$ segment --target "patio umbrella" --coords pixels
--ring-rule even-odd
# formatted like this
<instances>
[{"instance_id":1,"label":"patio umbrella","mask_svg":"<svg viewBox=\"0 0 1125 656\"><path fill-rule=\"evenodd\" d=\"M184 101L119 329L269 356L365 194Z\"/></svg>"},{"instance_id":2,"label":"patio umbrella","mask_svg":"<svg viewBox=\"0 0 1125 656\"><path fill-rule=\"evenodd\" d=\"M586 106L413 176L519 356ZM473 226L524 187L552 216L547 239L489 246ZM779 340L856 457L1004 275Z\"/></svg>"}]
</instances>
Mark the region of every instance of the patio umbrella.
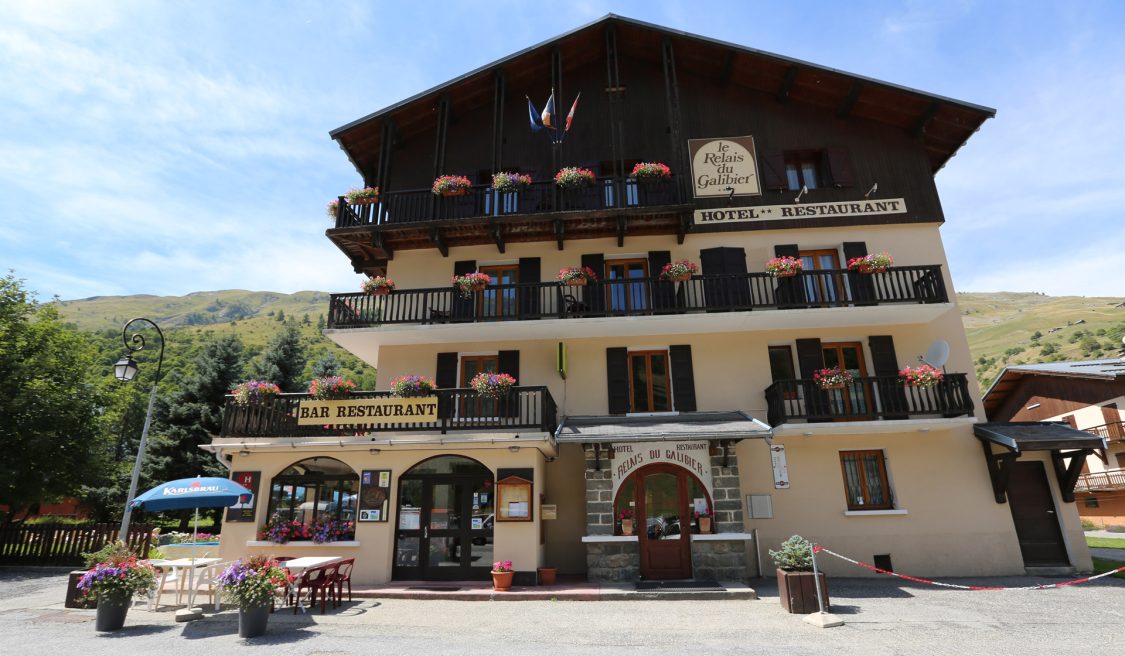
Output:
<instances>
[{"instance_id":1,"label":"patio umbrella","mask_svg":"<svg viewBox=\"0 0 1125 656\"><path fill-rule=\"evenodd\" d=\"M181 479L161 484L137 496L132 503L133 507L154 511L194 509L193 544L198 534L198 508L213 508L234 506L241 499L252 495L251 491L233 481L224 478L210 477L196 477L187 479ZM189 609L194 606L194 566L195 554L194 549L191 556L192 565L189 569Z\"/></svg>"}]
</instances>

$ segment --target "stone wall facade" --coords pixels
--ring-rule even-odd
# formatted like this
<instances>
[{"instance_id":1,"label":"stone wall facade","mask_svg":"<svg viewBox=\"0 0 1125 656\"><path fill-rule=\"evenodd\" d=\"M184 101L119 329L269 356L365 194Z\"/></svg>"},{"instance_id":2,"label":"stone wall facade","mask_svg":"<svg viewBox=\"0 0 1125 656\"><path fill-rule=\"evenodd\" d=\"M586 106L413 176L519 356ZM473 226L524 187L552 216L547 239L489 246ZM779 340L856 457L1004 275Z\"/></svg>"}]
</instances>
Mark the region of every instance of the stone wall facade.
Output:
<instances>
[{"instance_id":1,"label":"stone wall facade","mask_svg":"<svg viewBox=\"0 0 1125 656\"><path fill-rule=\"evenodd\" d=\"M697 541L692 540L691 546L694 578L704 580L746 582L749 578L749 572L746 551L746 542L739 540L719 540Z\"/></svg>"},{"instance_id":2,"label":"stone wall facade","mask_svg":"<svg viewBox=\"0 0 1125 656\"><path fill-rule=\"evenodd\" d=\"M587 578L591 581L618 582L639 580L639 550L638 541L631 541L586 543L587 559Z\"/></svg>"}]
</instances>

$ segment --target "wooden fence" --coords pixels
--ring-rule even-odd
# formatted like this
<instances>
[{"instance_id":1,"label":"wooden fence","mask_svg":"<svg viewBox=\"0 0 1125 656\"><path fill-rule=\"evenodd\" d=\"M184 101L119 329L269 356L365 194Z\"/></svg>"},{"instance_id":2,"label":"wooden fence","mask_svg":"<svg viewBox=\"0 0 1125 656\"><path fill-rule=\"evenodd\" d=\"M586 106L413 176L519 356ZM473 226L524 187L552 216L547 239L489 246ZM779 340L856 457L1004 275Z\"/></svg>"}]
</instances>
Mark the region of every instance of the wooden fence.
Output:
<instances>
[{"instance_id":1,"label":"wooden fence","mask_svg":"<svg viewBox=\"0 0 1125 656\"><path fill-rule=\"evenodd\" d=\"M116 541L120 528L119 524L98 524L83 526L56 524L16 524L0 528L0 565L63 566L84 566L83 553L95 552L107 543ZM147 554L150 545L152 525L135 524L130 526L127 543L134 552L142 555Z\"/></svg>"}]
</instances>

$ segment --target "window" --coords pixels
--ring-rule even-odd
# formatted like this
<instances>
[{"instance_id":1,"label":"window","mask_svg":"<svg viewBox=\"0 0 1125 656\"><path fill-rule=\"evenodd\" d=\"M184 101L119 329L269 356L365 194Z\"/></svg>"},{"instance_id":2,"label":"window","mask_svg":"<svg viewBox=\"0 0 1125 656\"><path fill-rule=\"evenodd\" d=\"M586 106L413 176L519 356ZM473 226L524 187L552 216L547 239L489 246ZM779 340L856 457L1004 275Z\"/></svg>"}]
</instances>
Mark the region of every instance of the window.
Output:
<instances>
[{"instance_id":1,"label":"window","mask_svg":"<svg viewBox=\"0 0 1125 656\"><path fill-rule=\"evenodd\" d=\"M467 355L461 357L461 374L460 387L469 389L471 379L482 372L496 373L499 371L499 355L477 355L471 356ZM462 399L460 410L460 417L497 417L496 399L490 398L478 397L474 400Z\"/></svg>"},{"instance_id":2,"label":"window","mask_svg":"<svg viewBox=\"0 0 1125 656\"><path fill-rule=\"evenodd\" d=\"M296 462L272 479L269 503L269 517L276 515L285 520L309 524L315 521L333 520L355 522L356 501L359 488L359 478L356 472L339 460L327 457L316 457Z\"/></svg>"},{"instance_id":3,"label":"window","mask_svg":"<svg viewBox=\"0 0 1125 656\"><path fill-rule=\"evenodd\" d=\"M789 190L798 191L804 186L811 190L821 186L820 182L821 178L820 169L821 153L817 151L797 151L785 153L786 178Z\"/></svg>"},{"instance_id":4,"label":"window","mask_svg":"<svg viewBox=\"0 0 1125 656\"><path fill-rule=\"evenodd\" d=\"M477 316L482 320L492 319L497 320L518 315L518 301L517 290L514 285L518 282L519 268L515 263L510 265L481 266L479 271L489 275L492 281L486 289L479 295ZM503 288L497 288L498 284Z\"/></svg>"},{"instance_id":5,"label":"window","mask_svg":"<svg viewBox=\"0 0 1125 656\"><path fill-rule=\"evenodd\" d=\"M616 313L627 313L644 311L649 307L648 298L648 285L642 280L648 277L648 261L644 259L623 259L621 260L606 260L605 265L605 284L610 310ZM638 282L623 282L638 278Z\"/></svg>"},{"instance_id":6,"label":"window","mask_svg":"<svg viewBox=\"0 0 1125 656\"><path fill-rule=\"evenodd\" d=\"M668 412L672 410L672 405L668 358L668 351L631 351L629 355L630 411L635 413L652 412Z\"/></svg>"},{"instance_id":7,"label":"window","mask_svg":"<svg viewBox=\"0 0 1125 656\"><path fill-rule=\"evenodd\" d=\"M792 350L789 345L768 347L772 381L776 382L783 380L793 380L798 379L794 368ZM795 385L789 383L783 391L783 399L792 400L797 399L797 389Z\"/></svg>"},{"instance_id":8,"label":"window","mask_svg":"<svg viewBox=\"0 0 1125 656\"><path fill-rule=\"evenodd\" d=\"M879 510L894 509L887 477L884 455L881 450L869 450L867 451L846 451L840 452L841 465L846 493L848 510Z\"/></svg>"},{"instance_id":9,"label":"window","mask_svg":"<svg viewBox=\"0 0 1125 656\"><path fill-rule=\"evenodd\" d=\"M819 271L840 270L838 252L833 249L823 249L821 250L803 250L799 252L799 256L802 261L804 273L803 278L807 300L811 303L832 304L842 297L841 277Z\"/></svg>"},{"instance_id":10,"label":"window","mask_svg":"<svg viewBox=\"0 0 1125 656\"><path fill-rule=\"evenodd\" d=\"M870 415L869 401L871 397L870 382L864 379L867 375L864 362L862 345L858 342L843 342L839 343L823 343L822 348L824 367L828 368L837 367L850 373L855 377L855 382L841 390L832 390L827 392L836 412L849 420L862 420Z\"/></svg>"},{"instance_id":11,"label":"window","mask_svg":"<svg viewBox=\"0 0 1125 656\"><path fill-rule=\"evenodd\" d=\"M1099 502L1097 497L1088 497L1084 499L1084 507L1089 508L1099 508Z\"/></svg>"}]
</instances>

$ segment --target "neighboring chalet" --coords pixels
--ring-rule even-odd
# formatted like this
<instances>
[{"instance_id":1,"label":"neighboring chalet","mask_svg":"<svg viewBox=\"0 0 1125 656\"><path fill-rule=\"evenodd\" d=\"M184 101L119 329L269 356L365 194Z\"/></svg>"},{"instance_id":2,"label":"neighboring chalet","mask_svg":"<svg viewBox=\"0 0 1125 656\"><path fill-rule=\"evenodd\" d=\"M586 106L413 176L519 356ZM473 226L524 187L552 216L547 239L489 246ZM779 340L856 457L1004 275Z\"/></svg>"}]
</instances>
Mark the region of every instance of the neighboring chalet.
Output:
<instances>
[{"instance_id":1,"label":"neighboring chalet","mask_svg":"<svg viewBox=\"0 0 1125 656\"><path fill-rule=\"evenodd\" d=\"M348 400L315 402L305 394L226 408L223 433L208 447L260 492L257 504L229 514L223 528L223 558L250 553L354 556L359 582L487 579L493 560L513 560L519 582L533 582L540 566L596 581L654 579L740 580L772 571L767 550L796 533L868 563L927 576L1013 575L1038 566L1091 568L1077 513L1052 475L1052 452L1076 446L1072 433L1033 443L1022 428L998 425L973 435L984 415L940 233L945 217L933 178L995 110L745 47L611 15L458 77L330 132L367 187L378 187L378 198L338 198L327 235L361 275L391 277L396 289L388 295L332 294L326 335L379 370L379 390L353 393ZM259 542L254 535L272 518L355 521L354 538L324 544ZM1054 507L1050 545L1015 522L1006 502L1025 494ZM436 390L417 399L394 395L391 382L410 374L435 379ZM912 384L900 372L928 352L945 377ZM480 373L510 373L516 387L489 397L471 386ZM563 188L554 180L562 167L583 167L588 185ZM576 286L559 281L557 271L584 266L593 277ZM669 174L649 179L632 175L639 162L667 164ZM450 278L480 273L490 282L459 291ZM831 574L864 575L843 561L822 561ZM698 268L672 280L666 268L684 259ZM459 175L455 190L433 194L436 179ZM861 259L886 252L895 260L863 266ZM540 111L553 89L554 112ZM581 92L572 123L565 117Z\"/></svg>"},{"instance_id":2,"label":"neighboring chalet","mask_svg":"<svg viewBox=\"0 0 1125 656\"><path fill-rule=\"evenodd\" d=\"M1101 526L1114 525L1125 526L1125 422L1121 416L1125 404L1125 358L1086 361L1062 362L1008 366L1001 372L983 398L984 408L990 420L1056 422L1090 433L1106 441L1106 445L1086 457L1074 489L1079 515Z\"/></svg>"}]
</instances>

